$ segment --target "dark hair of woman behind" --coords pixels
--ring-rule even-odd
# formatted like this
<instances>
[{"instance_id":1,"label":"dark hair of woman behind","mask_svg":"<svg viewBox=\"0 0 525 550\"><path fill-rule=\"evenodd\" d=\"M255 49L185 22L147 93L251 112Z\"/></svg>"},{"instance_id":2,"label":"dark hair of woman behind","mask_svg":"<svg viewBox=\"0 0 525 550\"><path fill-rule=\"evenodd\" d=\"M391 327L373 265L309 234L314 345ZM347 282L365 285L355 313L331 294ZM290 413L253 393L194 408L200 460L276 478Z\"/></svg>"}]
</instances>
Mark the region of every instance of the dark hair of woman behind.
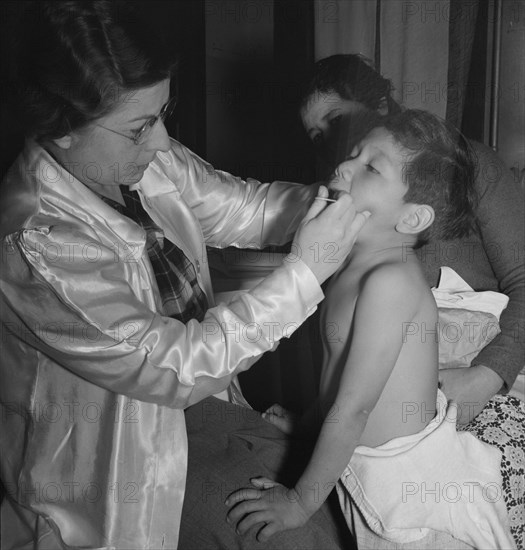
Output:
<instances>
[{"instance_id":1,"label":"dark hair of woman behind","mask_svg":"<svg viewBox=\"0 0 525 550\"><path fill-rule=\"evenodd\" d=\"M300 107L305 107L310 98L319 94L335 92L343 99L361 103L369 109L375 111L386 105L388 114L399 111L400 107L391 97L394 88L392 82L380 74L365 57L358 54L337 54L321 59L315 63L308 81L303 90Z\"/></svg>"}]
</instances>

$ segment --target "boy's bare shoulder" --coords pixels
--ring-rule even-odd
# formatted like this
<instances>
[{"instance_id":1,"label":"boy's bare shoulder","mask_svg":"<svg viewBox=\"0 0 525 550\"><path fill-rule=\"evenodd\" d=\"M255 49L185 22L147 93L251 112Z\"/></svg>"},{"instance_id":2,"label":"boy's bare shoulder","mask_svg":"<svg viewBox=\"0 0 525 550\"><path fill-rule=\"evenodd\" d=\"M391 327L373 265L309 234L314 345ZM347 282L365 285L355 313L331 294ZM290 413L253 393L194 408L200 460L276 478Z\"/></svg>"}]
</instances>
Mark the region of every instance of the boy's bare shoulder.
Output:
<instances>
[{"instance_id":1,"label":"boy's bare shoulder","mask_svg":"<svg viewBox=\"0 0 525 550\"><path fill-rule=\"evenodd\" d=\"M428 292L428 286L418 265L411 262L400 262L386 262L379 265L370 270L364 279L362 290L376 293L382 297L386 295L392 297L398 297L402 295L418 296L419 292Z\"/></svg>"}]
</instances>

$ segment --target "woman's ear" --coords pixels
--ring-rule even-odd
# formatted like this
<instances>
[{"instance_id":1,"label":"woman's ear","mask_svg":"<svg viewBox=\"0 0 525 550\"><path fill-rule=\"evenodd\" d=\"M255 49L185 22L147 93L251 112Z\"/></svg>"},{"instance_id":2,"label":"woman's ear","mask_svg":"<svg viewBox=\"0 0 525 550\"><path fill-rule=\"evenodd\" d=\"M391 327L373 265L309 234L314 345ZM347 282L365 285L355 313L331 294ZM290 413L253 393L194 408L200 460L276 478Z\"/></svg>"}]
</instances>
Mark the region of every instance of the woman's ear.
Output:
<instances>
[{"instance_id":1,"label":"woman's ear","mask_svg":"<svg viewBox=\"0 0 525 550\"><path fill-rule=\"evenodd\" d=\"M70 135L66 135L60 138L51 140L56 146L62 149L68 149L71 147L72 141L72 136Z\"/></svg>"},{"instance_id":2,"label":"woman's ear","mask_svg":"<svg viewBox=\"0 0 525 550\"><path fill-rule=\"evenodd\" d=\"M433 208L429 205L409 204L407 209L403 214L397 224L396 229L399 233L408 234L416 234L420 233L432 225L435 218L435 213Z\"/></svg>"}]
</instances>

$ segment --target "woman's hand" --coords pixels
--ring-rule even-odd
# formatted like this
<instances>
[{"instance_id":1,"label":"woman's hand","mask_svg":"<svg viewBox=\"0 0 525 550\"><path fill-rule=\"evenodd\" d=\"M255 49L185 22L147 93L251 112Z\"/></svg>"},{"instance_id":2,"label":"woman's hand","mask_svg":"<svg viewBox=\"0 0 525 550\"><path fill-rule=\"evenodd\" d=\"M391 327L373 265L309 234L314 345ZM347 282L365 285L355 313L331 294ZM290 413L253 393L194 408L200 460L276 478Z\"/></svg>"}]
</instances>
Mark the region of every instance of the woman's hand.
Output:
<instances>
[{"instance_id":1,"label":"woman's hand","mask_svg":"<svg viewBox=\"0 0 525 550\"><path fill-rule=\"evenodd\" d=\"M263 419L274 425L284 433L290 435L296 430L300 417L276 403L269 407L262 415Z\"/></svg>"},{"instance_id":2,"label":"woman's hand","mask_svg":"<svg viewBox=\"0 0 525 550\"><path fill-rule=\"evenodd\" d=\"M292 253L300 258L310 269L321 284L339 269L354 245L357 235L370 215L370 212L356 212L351 195L342 192L335 203L328 203L323 200L315 200L297 230L292 246ZM324 186L320 186L318 197L328 198L328 189Z\"/></svg>"},{"instance_id":3,"label":"woman's hand","mask_svg":"<svg viewBox=\"0 0 525 550\"><path fill-rule=\"evenodd\" d=\"M235 527L238 534L243 535L254 526L261 524L262 528L257 532L257 540L264 543L273 535L279 532L300 527L306 524L311 514L303 507L300 497L294 489L289 489L267 478L262 477L249 480L255 488L242 489L231 494L224 503L231 508L227 516L227 521Z\"/></svg>"},{"instance_id":4,"label":"woman's hand","mask_svg":"<svg viewBox=\"0 0 525 550\"><path fill-rule=\"evenodd\" d=\"M457 423L460 425L466 425L480 413L488 402L502 387L503 381L499 375L486 366L480 365L470 367L439 370L439 376L440 388L448 399L458 403L458 416Z\"/></svg>"}]
</instances>

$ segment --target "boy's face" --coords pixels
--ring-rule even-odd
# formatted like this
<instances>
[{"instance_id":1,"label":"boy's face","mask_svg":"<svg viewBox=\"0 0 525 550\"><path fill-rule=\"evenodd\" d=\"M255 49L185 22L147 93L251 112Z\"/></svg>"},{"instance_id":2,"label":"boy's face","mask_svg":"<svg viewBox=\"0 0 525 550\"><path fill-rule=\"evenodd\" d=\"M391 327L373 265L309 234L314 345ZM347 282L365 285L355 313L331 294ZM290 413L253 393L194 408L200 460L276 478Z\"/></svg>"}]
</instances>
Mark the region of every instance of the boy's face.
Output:
<instances>
[{"instance_id":1,"label":"boy's face","mask_svg":"<svg viewBox=\"0 0 525 550\"><path fill-rule=\"evenodd\" d=\"M394 228L407 206L403 199L408 189L403 180L403 173L407 160L407 151L396 143L390 133L383 128L375 128L355 147L348 159L341 163L337 168L333 177L327 186L336 197L338 191L344 191L350 193L354 201L355 206L358 211L369 210L372 215L367 225L371 224L389 229Z\"/></svg>"}]
</instances>

